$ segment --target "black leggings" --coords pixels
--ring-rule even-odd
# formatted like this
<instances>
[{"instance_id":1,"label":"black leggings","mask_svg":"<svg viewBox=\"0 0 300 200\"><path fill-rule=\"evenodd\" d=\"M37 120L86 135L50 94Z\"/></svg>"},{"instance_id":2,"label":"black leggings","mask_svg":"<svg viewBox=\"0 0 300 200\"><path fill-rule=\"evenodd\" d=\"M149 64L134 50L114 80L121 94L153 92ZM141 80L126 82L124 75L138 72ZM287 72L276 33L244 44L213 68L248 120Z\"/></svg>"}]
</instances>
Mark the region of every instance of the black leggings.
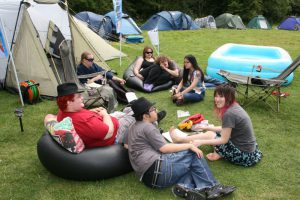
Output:
<instances>
[{"instance_id":1,"label":"black leggings","mask_svg":"<svg viewBox=\"0 0 300 200\"><path fill-rule=\"evenodd\" d=\"M144 78L144 83L147 84L152 84L155 86L164 84L173 79L171 79L171 75L160 67L160 66L155 64L145 69L144 69L140 72L141 74Z\"/></svg>"}]
</instances>

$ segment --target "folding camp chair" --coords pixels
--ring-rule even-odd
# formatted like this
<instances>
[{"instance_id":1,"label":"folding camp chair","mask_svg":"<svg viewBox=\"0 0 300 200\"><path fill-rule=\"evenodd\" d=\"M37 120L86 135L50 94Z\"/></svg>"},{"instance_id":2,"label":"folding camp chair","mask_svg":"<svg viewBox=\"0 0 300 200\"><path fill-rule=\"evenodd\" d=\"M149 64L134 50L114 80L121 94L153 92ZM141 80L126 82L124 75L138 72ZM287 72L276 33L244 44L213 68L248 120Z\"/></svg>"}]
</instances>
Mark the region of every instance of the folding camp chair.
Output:
<instances>
[{"instance_id":1,"label":"folding camp chair","mask_svg":"<svg viewBox=\"0 0 300 200\"><path fill-rule=\"evenodd\" d=\"M241 101L241 105L246 106L252 104L258 100L262 100L264 102L269 106L275 111L279 112L281 94L280 91L281 86L286 82L285 78L287 78L300 64L300 56L298 56L283 72L276 77L271 79L240 75L229 72L224 70L220 70L218 74L222 76L227 79L229 83L237 89L237 93L242 96ZM271 99L276 102L276 110L271 103L266 100Z\"/></svg>"},{"instance_id":2,"label":"folding camp chair","mask_svg":"<svg viewBox=\"0 0 300 200\"><path fill-rule=\"evenodd\" d=\"M94 92L96 93L96 94L92 96L89 95L87 90L79 81L80 76L77 76L76 70L76 66L74 62L72 50L71 45L71 41L69 40L63 40L60 44L59 46L60 54L63 65L63 75L65 76L61 77L60 83L61 82L75 82L79 89L85 91L83 94L85 101L84 99L84 104L86 108L89 108L97 106L101 106L107 108L107 103L100 94L98 90ZM87 77L81 77L84 78L90 78L98 75L100 73L95 73L97 74L81 75Z\"/></svg>"},{"instance_id":3,"label":"folding camp chair","mask_svg":"<svg viewBox=\"0 0 300 200\"><path fill-rule=\"evenodd\" d=\"M89 108L97 106L101 106L107 108L107 106L108 102L105 101L101 94L100 90L97 88L91 88L90 90L85 87L84 87L87 92L88 95L85 95L85 100L84 102L85 108ZM90 74L82 75L78 75L77 77L78 79L87 78L92 78L100 74L106 76L106 74L103 70L103 72L98 72ZM105 84L107 83L102 83ZM105 79L106 81L106 78ZM93 94L90 94L91 93Z\"/></svg>"}]
</instances>

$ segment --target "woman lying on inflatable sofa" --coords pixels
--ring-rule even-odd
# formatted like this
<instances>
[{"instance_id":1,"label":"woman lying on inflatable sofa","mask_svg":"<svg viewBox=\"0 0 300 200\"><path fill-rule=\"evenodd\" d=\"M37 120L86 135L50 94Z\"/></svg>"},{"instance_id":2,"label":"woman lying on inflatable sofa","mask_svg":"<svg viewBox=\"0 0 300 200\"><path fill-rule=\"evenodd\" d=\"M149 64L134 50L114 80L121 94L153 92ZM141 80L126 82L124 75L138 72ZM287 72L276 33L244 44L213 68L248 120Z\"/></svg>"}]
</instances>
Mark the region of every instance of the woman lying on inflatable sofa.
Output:
<instances>
[{"instance_id":1,"label":"woman lying on inflatable sofa","mask_svg":"<svg viewBox=\"0 0 300 200\"><path fill-rule=\"evenodd\" d=\"M151 66L146 68L141 71L140 72L141 77L138 78L145 80L144 81L144 86L143 86L146 91L152 91L153 87L160 85L162 85L170 81L171 80L175 80L175 78L179 77L179 69L174 62L173 62L166 56L159 56L155 61L155 63Z\"/></svg>"},{"instance_id":2,"label":"woman lying on inflatable sofa","mask_svg":"<svg viewBox=\"0 0 300 200\"><path fill-rule=\"evenodd\" d=\"M131 108L127 107L128 108L127 113L125 110L122 116L118 119L108 114L106 108L100 107L89 110L84 109L83 98L80 93L76 84L74 83L65 83L57 86L57 91L58 95L57 100L57 104L59 108L59 111L57 115L57 121L61 122L64 118L69 117L71 118L75 129L78 134L84 143L85 147L90 148L101 146L107 146L112 145L116 143L123 143L123 139L125 134L127 134L128 127L135 122ZM165 111L160 111L160 117L158 122L166 115Z\"/></svg>"},{"instance_id":3,"label":"woman lying on inflatable sofa","mask_svg":"<svg viewBox=\"0 0 300 200\"><path fill-rule=\"evenodd\" d=\"M135 63L135 65L133 69L134 75L139 78L139 79L144 80L144 77L139 72L153 65L155 61L155 57L153 55L153 49L151 47L147 46L143 49L143 56L138 58Z\"/></svg>"}]
</instances>

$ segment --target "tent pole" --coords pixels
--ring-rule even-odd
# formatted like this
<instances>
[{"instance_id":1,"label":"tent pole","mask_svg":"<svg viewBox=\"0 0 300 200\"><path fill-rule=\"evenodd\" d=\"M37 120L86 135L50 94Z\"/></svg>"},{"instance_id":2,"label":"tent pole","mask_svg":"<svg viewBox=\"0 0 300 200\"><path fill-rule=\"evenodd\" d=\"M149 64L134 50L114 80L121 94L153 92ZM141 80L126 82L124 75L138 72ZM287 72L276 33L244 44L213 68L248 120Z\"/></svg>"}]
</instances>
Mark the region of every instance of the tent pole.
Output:
<instances>
[{"instance_id":1,"label":"tent pole","mask_svg":"<svg viewBox=\"0 0 300 200\"><path fill-rule=\"evenodd\" d=\"M20 3L20 4L17 16L15 25L12 39L11 44L9 51L11 51L13 47L14 43L15 36L18 22L19 20L19 18L21 7L24 2L24 0L22 0ZM5 68L8 68L9 63L11 55L9 53L9 56L7 62L7 67ZM6 73L4 81L4 89L5 87L7 73L7 71L6 69ZM7 47L9 47L8 45Z\"/></svg>"},{"instance_id":2,"label":"tent pole","mask_svg":"<svg viewBox=\"0 0 300 200\"><path fill-rule=\"evenodd\" d=\"M15 65L13 56L11 50L12 49L8 49L9 53L9 55L11 59L12 64L15 77L17 84L19 95L21 102L22 106L24 106L24 103L20 87L19 79L18 78ZM3 21L2 23L2 19L0 16L0 22L1 28L3 31L4 40L6 44L5 45L9 48L7 40L6 31L4 30Z\"/></svg>"},{"instance_id":3,"label":"tent pole","mask_svg":"<svg viewBox=\"0 0 300 200\"><path fill-rule=\"evenodd\" d=\"M121 43L122 35L120 31L119 43L120 49L119 47L120 51L119 58L119 64L121 68L122 62L122 50Z\"/></svg>"}]
</instances>

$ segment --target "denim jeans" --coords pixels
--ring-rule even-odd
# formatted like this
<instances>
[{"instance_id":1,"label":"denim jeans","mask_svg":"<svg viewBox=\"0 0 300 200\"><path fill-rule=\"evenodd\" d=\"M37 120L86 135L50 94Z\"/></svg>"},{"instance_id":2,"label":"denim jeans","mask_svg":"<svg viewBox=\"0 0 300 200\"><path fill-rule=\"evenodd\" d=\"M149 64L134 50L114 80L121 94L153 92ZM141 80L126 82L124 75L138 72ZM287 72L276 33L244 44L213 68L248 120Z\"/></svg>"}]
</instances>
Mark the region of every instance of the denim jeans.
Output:
<instances>
[{"instance_id":1,"label":"denim jeans","mask_svg":"<svg viewBox=\"0 0 300 200\"><path fill-rule=\"evenodd\" d=\"M185 151L167 154L162 154L161 159L161 166L160 171L157 182L155 188L161 188L168 187L175 184L178 184L187 188L196 189L210 188L220 183L214 178L214 177L207 164L206 160L203 158L199 159L195 153L186 149Z\"/></svg>"},{"instance_id":2,"label":"denim jeans","mask_svg":"<svg viewBox=\"0 0 300 200\"><path fill-rule=\"evenodd\" d=\"M194 91L190 91L190 92L184 94L183 96L184 102L198 102L204 99L205 93L205 91L201 92L201 94L195 93Z\"/></svg>"}]
</instances>

